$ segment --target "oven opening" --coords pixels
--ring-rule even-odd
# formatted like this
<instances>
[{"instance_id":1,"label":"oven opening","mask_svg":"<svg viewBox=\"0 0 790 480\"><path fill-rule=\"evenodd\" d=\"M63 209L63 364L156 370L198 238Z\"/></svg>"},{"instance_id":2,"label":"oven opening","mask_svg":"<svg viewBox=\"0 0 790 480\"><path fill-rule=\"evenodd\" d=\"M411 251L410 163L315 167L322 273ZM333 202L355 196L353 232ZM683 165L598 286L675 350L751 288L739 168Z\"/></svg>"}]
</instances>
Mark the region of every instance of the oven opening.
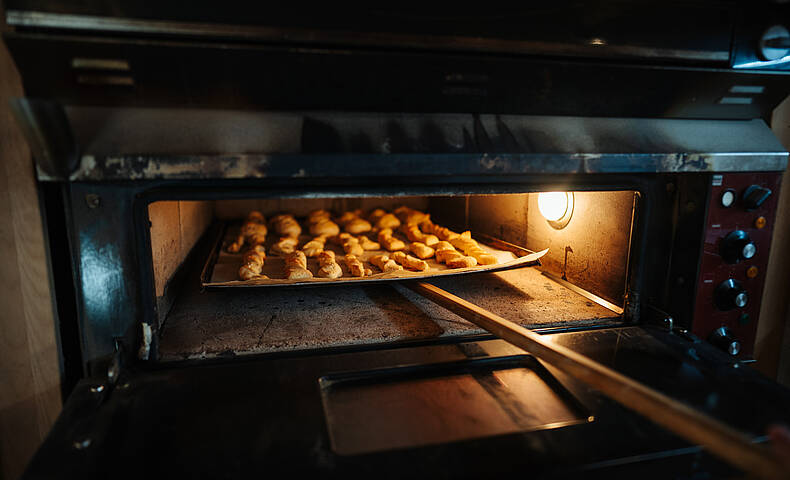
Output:
<instances>
[{"instance_id":1,"label":"oven opening","mask_svg":"<svg viewBox=\"0 0 790 480\"><path fill-rule=\"evenodd\" d=\"M148 206L156 317L149 321L158 337L152 357L164 361L249 354L432 341L451 341L485 332L401 285L402 281L387 278L368 252L358 256L368 277L353 278L343 247L328 236L323 247L334 252L343 274L337 279L316 279L322 264L315 258L308 258L307 269L313 273L313 284L289 285L284 272L285 259L276 253L280 236L271 221L278 214L291 214L303 231L294 248L299 249L312 238L306 216L317 210L329 211L334 223L347 211L366 221L379 208L387 213L413 211L429 214L431 223L462 235L466 230L485 252L499 255L494 265L480 264L458 273L439 263L435 255L424 260L431 265L427 272L414 272L410 267L390 275L420 275L442 270L447 274L422 279L528 328L583 328L620 323L623 311L637 193L629 190L395 197L279 198L155 201ZM248 244L241 245L238 252L228 252L246 217L253 211L262 213L267 224L266 255L260 276L246 282L238 276ZM538 262L499 271L495 267L547 249ZM404 228L394 227L390 238L411 246ZM372 243L379 241L375 220L371 222L372 231L364 233Z\"/></svg>"}]
</instances>

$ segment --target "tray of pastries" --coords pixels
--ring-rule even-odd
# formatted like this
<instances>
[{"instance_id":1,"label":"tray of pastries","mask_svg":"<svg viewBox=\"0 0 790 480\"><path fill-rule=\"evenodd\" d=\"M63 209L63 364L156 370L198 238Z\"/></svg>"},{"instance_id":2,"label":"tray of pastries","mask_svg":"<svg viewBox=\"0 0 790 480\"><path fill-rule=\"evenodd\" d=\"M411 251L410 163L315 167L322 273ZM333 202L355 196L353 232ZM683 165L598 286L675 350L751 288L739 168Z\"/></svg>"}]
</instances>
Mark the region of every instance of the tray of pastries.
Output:
<instances>
[{"instance_id":1,"label":"tray of pastries","mask_svg":"<svg viewBox=\"0 0 790 480\"><path fill-rule=\"evenodd\" d=\"M259 212L253 210L242 223L226 225L204 267L201 280L204 288L283 286L388 281L495 271L535 265L548 250L533 252L485 235L454 231L433 222L428 213L403 206L390 211L378 208L368 212L354 210L335 215L326 210L314 210L302 219L283 212L267 219Z\"/></svg>"}]
</instances>

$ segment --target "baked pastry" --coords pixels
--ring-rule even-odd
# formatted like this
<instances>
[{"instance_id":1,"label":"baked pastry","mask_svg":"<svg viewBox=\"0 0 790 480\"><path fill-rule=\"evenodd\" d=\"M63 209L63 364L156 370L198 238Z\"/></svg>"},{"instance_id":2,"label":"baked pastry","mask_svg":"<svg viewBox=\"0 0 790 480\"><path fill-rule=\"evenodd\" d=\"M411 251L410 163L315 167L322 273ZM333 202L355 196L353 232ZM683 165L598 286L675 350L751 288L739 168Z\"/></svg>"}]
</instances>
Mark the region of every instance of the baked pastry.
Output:
<instances>
[{"instance_id":1,"label":"baked pastry","mask_svg":"<svg viewBox=\"0 0 790 480\"><path fill-rule=\"evenodd\" d=\"M440 251L442 251L450 250L455 251L455 248L450 242L446 241L440 241L438 242L431 247L436 251L437 255Z\"/></svg>"},{"instance_id":2,"label":"baked pastry","mask_svg":"<svg viewBox=\"0 0 790 480\"><path fill-rule=\"evenodd\" d=\"M427 262L406 254L400 251L393 253L392 258L406 268L411 270L420 271L426 271L430 268Z\"/></svg>"},{"instance_id":3,"label":"baked pastry","mask_svg":"<svg viewBox=\"0 0 790 480\"><path fill-rule=\"evenodd\" d=\"M269 220L269 225L273 227L275 224L289 217L293 217L293 215L289 214L279 214L272 217Z\"/></svg>"},{"instance_id":4,"label":"baked pastry","mask_svg":"<svg viewBox=\"0 0 790 480\"><path fill-rule=\"evenodd\" d=\"M437 236L440 240L450 240L456 238L461 235L449 229L435 224L429 220L428 220L420 223L420 227L421 231L427 234L433 234Z\"/></svg>"},{"instance_id":5,"label":"baked pastry","mask_svg":"<svg viewBox=\"0 0 790 480\"><path fill-rule=\"evenodd\" d=\"M248 239L248 244L253 245L261 245L265 244L266 240L266 236L265 235L255 234Z\"/></svg>"},{"instance_id":6,"label":"baked pastry","mask_svg":"<svg viewBox=\"0 0 790 480\"><path fill-rule=\"evenodd\" d=\"M371 241L366 235L361 235L356 238L359 240L361 247L365 250L381 250L381 245L377 242Z\"/></svg>"},{"instance_id":7,"label":"baked pastry","mask_svg":"<svg viewBox=\"0 0 790 480\"><path fill-rule=\"evenodd\" d=\"M411 208L406 206L402 206L392 211L398 217L402 224L409 225L416 225L422 222L430 220L430 215L420 211Z\"/></svg>"},{"instance_id":8,"label":"baked pastry","mask_svg":"<svg viewBox=\"0 0 790 480\"><path fill-rule=\"evenodd\" d=\"M261 212L254 210L250 212L249 213L247 217L247 221L252 222L263 224L265 224L265 218Z\"/></svg>"},{"instance_id":9,"label":"baked pastry","mask_svg":"<svg viewBox=\"0 0 790 480\"><path fill-rule=\"evenodd\" d=\"M392 236L392 229L388 228L384 228L378 232L378 242L386 249L390 251L403 250L406 246L404 242Z\"/></svg>"},{"instance_id":10,"label":"baked pastry","mask_svg":"<svg viewBox=\"0 0 790 480\"><path fill-rule=\"evenodd\" d=\"M395 260L391 259L389 255L385 254L378 255L372 256L369 260L371 263L386 273L391 272L403 270L403 267L396 262Z\"/></svg>"},{"instance_id":11,"label":"baked pastry","mask_svg":"<svg viewBox=\"0 0 790 480\"><path fill-rule=\"evenodd\" d=\"M242 224L241 233L246 239L255 235L262 235L264 238L268 232L266 225L259 223L248 221Z\"/></svg>"},{"instance_id":12,"label":"baked pastry","mask_svg":"<svg viewBox=\"0 0 790 480\"><path fill-rule=\"evenodd\" d=\"M456 250L450 242L444 241L440 241L435 246L436 253L435 254L437 261L444 263L450 268L463 268L476 266L478 262L474 257L464 255Z\"/></svg>"},{"instance_id":13,"label":"baked pastry","mask_svg":"<svg viewBox=\"0 0 790 480\"><path fill-rule=\"evenodd\" d=\"M304 268L298 267L293 267L286 269L286 278L289 280L297 280L313 278L312 273L308 270Z\"/></svg>"},{"instance_id":14,"label":"baked pastry","mask_svg":"<svg viewBox=\"0 0 790 480\"><path fill-rule=\"evenodd\" d=\"M272 218L270 222L276 232L279 236L298 237L301 233L301 228L299 224L291 214L281 214Z\"/></svg>"},{"instance_id":15,"label":"baked pastry","mask_svg":"<svg viewBox=\"0 0 790 480\"><path fill-rule=\"evenodd\" d=\"M452 245L462 251L467 255L475 258L478 264L483 265L490 265L498 263L497 258L493 255L487 253L479 246L478 242L471 238L471 234L467 231L453 239L449 240Z\"/></svg>"},{"instance_id":16,"label":"baked pastry","mask_svg":"<svg viewBox=\"0 0 790 480\"><path fill-rule=\"evenodd\" d=\"M393 229L398 227L401 223L399 219L395 215L391 213L387 213L382 216L376 221L375 225L377 229Z\"/></svg>"},{"instance_id":17,"label":"baked pastry","mask_svg":"<svg viewBox=\"0 0 790 480\"><path fill-rule=\"evenodd\" d=\"M351 254L347 254L345 257L345 262L352 276L358 277L362 277L366 275L366 272L363 264L355 255Z\"/></svg>"},{"instance_id":18,"label":"baked pastry","mask_svg":"<svg viewBox=\"0 0 790 480\"><path fill-rule=\"evenodd\" d=\"M285 259L285 275L287 279L292 280L311 278L313 277L312 273L307 268L307 260L303 251L296 251L287 255Z\"/></svg>"},{"instance_id":19,"label":"baked pastry","mask_svg":"<svg viewBox=\"0 0 790 480\"><path fill-rule=\"evenodd\" d=\"M340 230L339 226L335 222L328 220L322 220L316 223L309 226L309 230L312 235L317 236L334 236L339 234Z\"/></svg>"},{"instance_id":20,"label":"baked pastry","mask_svg":"<svg viewBox=\"0 0 790 480\"><path fill-rule=\"evenodd\" d=\"M459 258L448 259L446 262L447 267L452 269L457 268L464 268L473 267L478 264L477 260L473 257L460 255Z\"/></svg>"},{"instance_id":21,"label":"baked pastry","mask_svg":"<svg viewBox=\"0 0 790 480\"><path fill-rule=\"evenodd\" d=\"M317 236L303 245L301 249L307 257L315 257L324 251L326 237L322 236Z\"/></svg>"},{"instance_id":22,"label":"baked pastry","mask_svg":"<svg viewBox=\"0 0 790 480\"><path fill-rule=\"evenodd\" d=\"M417 257L420 259L425 259L434 256L435 250L420 242L412 242L409 246L409 250Z\"/></svg>"},{"instance_id":23,"label":"baked pastry","mask_svg":"<svg viewBox=\"0 0 790 480\"><path fill-rule=\"evenodd\" d=\"M415 242L420 242L425 244L430 247L432 247L441 240L435 235L431 234L425 234L421 231L417 225L402 225L400 229L407 237L410 241Z\"/></svg>"},{"instance_id":24,"label":"baked pastry","mask_svg":"<svg viewBox=\"0 0 790 480\"><path fill-rule=\"evenodd\" d=\"M298 243L298 239L295 237L282 237L279 241L272 245L272 251L282 255L289 254L294 252Z\"/></svg>"},{"instance_id":25,"label":"baked pastry","mask_svg":"<svg viewBox=\"0 0 790 480\"><path fill-rule=\"evenodd\" d=\"M357 210L349 211L344 212L341 216L336 219L336 221L339 225L344 226L348 223L360 217L363 211L358 209Z\"/></svg>"},{"instance_id":26,"label":"baked pastry","mask_svg":"<svg viewBox=\"0 0 790 480\"><path fill-rule=\"evenodd\" d=\"M354 218L345 224L344 227L345 231L354 235L366 232L372 230L372 225L368 221L361 218Z\"/></svg>"},{"instance_id":27,"label":"baked pastry","mask_svg":"<svg viewBox=\"0 0 790 480\"><path fill-rule=\"evenodd\" d=\"M335 253L332 251L322 251L318 256L318 260L320 267L317 273L318 277L334 279L342 276L342 269L335 259Z\"/></svg>"},{"instance_id":28,"label":"baked pastry","mask_svg":"<svg viewBox=\"0 0 790 480\"><path fill-rule=\"evenodd\" d=\"M254 250L247 250L244 254L242 258L243 263L254 263L261 266L264 264L265 258L265 254L262 255L258 252Z\"/></svg>"},{"instance_id":29,"label":"baked pastry","mask_svg":"<svg viewBox=\"0 0 790 480\"><path fill-rule=\"evenodd\" d=\"M245 239L243 235L239 235L236 240L229 245L226 248L229 253L238 253L244 244L245 243Z\"/></svg>"},{"instance_id":30,"label":"baked pastry","mask_svg":"<svg viewBox=\"0 0 790 480\"><path fill-rule=\"evenodd\" d=\"M305 254L301 251L296 251L285 256L285 263L286 267L295 266L303 268L307 268L307 259Z\"/></svg>"},{"instance_id":31,"label":"baked pastry","mask_svg":"<svg viewBox=\"0 0 790 480\"><path fill-rule=\"evenodd\" d=\"M343 245L343 248L346 254L358 255L357 256L364 254L364 250L360 243L358 239L354 237L349 237Z\"/></svg>"},{"instance_id":32,"label":"baked pastry","mask_svg":"<svg viewBox=\"0 0 790 480\"><path fill-rule=\"evenodd\" d=\"M301 233L302 229L296 220L292 216L279 224L279 231L280 235L292 237L298 237Z\"/></svg>"},{"instance_id":33,"label":"baked pastry","mask_svg":"<svg viewBox=\"0 0 790 480\"><path fill-rule=\"evenodd\" d=\"M254 263L246 263L241 266L238 273L239 277L243 280L248 280L259 277L261 272L261 265Z\"/></svg>"},{"instance_id":34,"label":"baked pastry","mask_svg":"<svg viewBox=\"0 0 790 480\"><path fill-rule=\"evenodd\" d=\"M338 234L334 236L329 237L329 241L333 244L340 246L342 246L348 239L352 237L352 235L346 232L343 232Z\"/></svg>"},{"instance_id":35,"label":"baked pastry","mask_svg":"<svg viewBox=\"0 0 790 480\"><path fill-rule=\"evenodd\" d=\"M381 217L382 217L387 214L387 211L381 208L377 208L375 209L369 213L368 218L367 218L370 223L375 225Z\"/></svg>"},{"instance_id":36,"label":"baked pastry","mask_svg":"<svg viewBox=\"0 0 790 480\"><path fill-rule=\"evenodd\" d=\"M311 225L321 222L319 221L330 220L331 218L331 213L324 209L317 209L319 210L314 210L309 213L306 219L306 224Z\"/></svg>"},{"instance_id":37,"label":"baked pastry","mask_svg":"<svg viewBox=\"0 0 790 480\"><path fill-rule=\"evenodd\" d=\"M451 260L459 258L464 256L454 248L450 249L440 250L436 251L435 255L438 262L445 263L449 260Z\"/></svg>"}]
</instances>

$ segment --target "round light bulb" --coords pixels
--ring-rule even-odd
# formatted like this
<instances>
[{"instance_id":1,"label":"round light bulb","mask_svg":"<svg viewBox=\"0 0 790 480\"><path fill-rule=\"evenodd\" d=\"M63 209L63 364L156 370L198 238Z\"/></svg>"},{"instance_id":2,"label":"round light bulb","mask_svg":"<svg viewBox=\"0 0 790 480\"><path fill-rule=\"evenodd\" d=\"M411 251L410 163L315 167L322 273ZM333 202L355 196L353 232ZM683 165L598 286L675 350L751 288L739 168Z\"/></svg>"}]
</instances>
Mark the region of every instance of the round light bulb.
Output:
<instances>
[{"instance_id":1,"label":"round light bulb","mask_svg":"<svg viewBox=\"0 0 790 480\"><path fill-rule=\"evenodd\" d=\"M562 218L567 212L569 203L567 192L541 192L538 196L538 207L540 212L547 221L556 221Z\"/></svg>"}]
</instances>

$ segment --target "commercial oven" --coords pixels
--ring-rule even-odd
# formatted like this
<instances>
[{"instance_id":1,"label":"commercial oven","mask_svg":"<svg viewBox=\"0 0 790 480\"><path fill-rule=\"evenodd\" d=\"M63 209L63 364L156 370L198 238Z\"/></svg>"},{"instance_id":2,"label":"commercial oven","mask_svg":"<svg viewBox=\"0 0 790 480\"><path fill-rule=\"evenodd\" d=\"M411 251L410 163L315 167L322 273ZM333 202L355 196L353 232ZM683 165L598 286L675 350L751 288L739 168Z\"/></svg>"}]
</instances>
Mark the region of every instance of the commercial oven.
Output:
<instances>
[{"instance_id":1,"label":"commercial oven","mask_svg":"<svg viewBox=\"0 0 790 480\"><path fill-rule=\"evenodd\" d=\"M459 477L524 471L537 476L574 476L587 472L618 477L646 471L663 476L730 475L738 471L543 359L504 341L419 293L414 282L425 282L503 317L732 426L762 444L769 425L787 423L790 392L750 369L786 152L764 121L787 92L781 23L787 8L720 2L627 5L600 1L597 16L583 17L590 7L574 3L548 8L449 14L427 11L302 12L239 4L221 11L199 1L188 11L165 4L149 11L131 2L81 2L77 5L9 0L5 38L23 77L27 97L13 104L36 160L58 310L63 382L70 394L60 418L28 468L27 477L178 475L222 477L295 474ZM239 280L239 257L228 250L246 216L290 214L305 232L311 212L324 211L337 222L348 211L365 220L376 209L394 213L403 207L430 215L431 221L509 256L502 269L471 269L387 276L368 261L369 277L354 279L345 265L341 281L288 283L278 267L267 279ZM267 265L277 263L275 224L268 222ZM676 36L650 28L649 15L670 21Z\"/></svg>"}]
</instances>

